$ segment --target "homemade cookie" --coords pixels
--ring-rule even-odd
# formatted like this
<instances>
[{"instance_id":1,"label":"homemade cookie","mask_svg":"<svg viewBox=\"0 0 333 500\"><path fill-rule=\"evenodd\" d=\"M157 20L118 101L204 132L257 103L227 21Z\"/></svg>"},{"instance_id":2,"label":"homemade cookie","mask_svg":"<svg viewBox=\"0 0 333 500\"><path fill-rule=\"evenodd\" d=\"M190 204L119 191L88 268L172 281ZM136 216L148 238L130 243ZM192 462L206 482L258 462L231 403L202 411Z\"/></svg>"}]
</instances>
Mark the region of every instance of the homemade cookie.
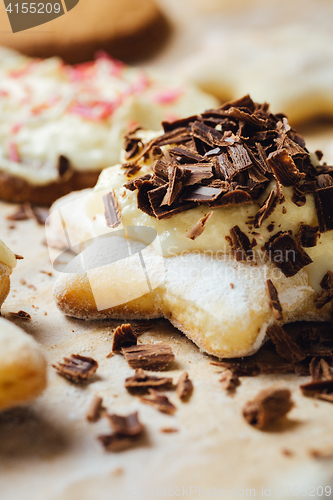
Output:
<instances>
[{"instance_id":1,"label":"homemade cookie","mask_svg":"<svg viewBox=\"0 0 333 500\"><path fill-rule=\"evenodd\" d=\"M10 277L12 270L16 265L17 261L15 256L7 246L0 240L0 308L7 296L10 290Z\"/></svg>"},{"instance_id":2,"label":"homemade cookie","mask_svg":"<svg viewBox=\"0 0 333 500\"><path fill-rule=\"evenodd\" d=\"M267 327L277 320L281 324L303 320L329 321L332 313L333 223L331 214L333 202L333 172L308 153L303 140L289 125L286 117L270 114L267 105L260 105L245 97L198 116L164 124L164 133L145 136L141 131L141 146L127 161L126 168L121 165L104 170L94 191L59 201L51 215L48 232L67 244L67 248L80 255L57 268L63 272L56 282L54 293L57 305L66 314L80 318L138 318L166 317L206 352L222 357L247 356L259 348L265 337ZM70 253L64 251L54 265L64 263L64 257Z\"/></svg>"},{"instance_id":3,"label":"homemade cookie","mask_svg":"<svg viewBox=\"0 0 333 500\"><path fill-rule=\"evenodd\" d=\"M274 9L270 12L268 2L258 16L261 21L260 26L255 23L251 26L240 14L240 19L223 20L226 29L212 28L209 33L200 43L200 47L193 51L193 55L180 63L177 69L181 74L200 86L204 90L218 96L223 102L248 92L257 100L269 102L274 112L284 112L292 123L300 122L316 117L333 116L333 98L331 90L333 83L333 55L330 49L333 42L331 27L327 29L320 20L313 21L319 14L323 17L323 11L315 2L308 2L312 7L312 16L304 23L298 22L298 13L293 17L286 17L274 24ZM333 16L332 2L327 11L328 21ZM276 16L280 17L281 1L276 4ZM256 19L252 11L251 18Z\"/></svg>"},{"instance_id":4,"label":"homemade cookie","mask_svg":"<svg viewBox=\"0 0 333 500\"><path fill-rule=\"evenodd\" d=\"M45 24L16 33L11 33L11 28L3 2L0 6L0 45L9 47L34 57L45 57L60 56L70 63L76 63L91 60L96 50L107 50L113 57L132 62L152 55L160 48L166 39L170 29L167 21L153 0L123 0L119 2L115 0L98 0L98 4L92 0L80 0L73 9ZM66 2L63 6L69 7Z\"/></svg>"},{"instance_id":5,"label":"homemade cookie","mask_svg":"<svg viewBox=\"0 0 333 500\"><path fill-rule=\"evenodd\" d=\"M18 405L23 404L37 397L44 389L46 385L46 361L39 346L32 337L25 333L22 329L5 319L0 317L0 411Z\"/></svg>"},{"instance_id":6,"label":"homemade cookie","mask_svg":"<svg viewBox=\"0 0 333 500\"><path fill-rule=\"evenodd\" d=\"M131 68L102 54L96 61L77 66L67 66L60 59L54 58L43 60L31 59L6 49L0 49L0 198L15 202L29 201L38 204L49 204L56 199L71 191L91 187L95 184L102 169L118 162L124 134L131 128L140 125L153 129L159 128L162 119L171 119L216 105L216 99L176 79L169 79L141 69Z\"/></svg>"}]
</instances>

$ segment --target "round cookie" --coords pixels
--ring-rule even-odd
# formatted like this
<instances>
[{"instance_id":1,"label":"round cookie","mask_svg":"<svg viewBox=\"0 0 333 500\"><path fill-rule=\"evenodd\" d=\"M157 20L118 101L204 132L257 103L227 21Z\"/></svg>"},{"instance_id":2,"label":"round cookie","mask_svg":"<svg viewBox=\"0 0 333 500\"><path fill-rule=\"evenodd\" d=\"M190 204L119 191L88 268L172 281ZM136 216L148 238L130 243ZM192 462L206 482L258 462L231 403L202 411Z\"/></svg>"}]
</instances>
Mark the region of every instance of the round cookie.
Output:
<instances>
[{"instance_id":1,"label":"round cookie","mask_svg":"<svg viewBox=\"0 0 333 500\"><path fill-rule=\"evenodd\" d=\"M92 0L81 0L74 8L57 18L45 24L20 32L12 33L8 17L3 2L0 7L0 44L20 51L30 56L43 57L60 56L70 63L77 63L92 59L96 50L106 50L114 57L128 62L132 62L149 56L158 50L165 40L169 31L169 25L153 0L99 0L97 4Z\"/></svg>"},{"instance_id":2,"label":"round cookie","mask_svg":"<svg viewBox=\"0 0 333 500\"><path fill-rule=\"evenodd\" d=\"M42 60L28 57L6 48L0 48L0 107L2 111L0 118L0 198L12 202L32 202L36 204L48 204L71 191L93 186L96 183L100 170L118 162L124 136L128 130L140 125L150 129L159 129L162 121L201 111L217 104L216 99L177 79L140 68L130 67L101 53L94 61L72 66L55 57Z\"/></svg>"},{"instance_id":3,"label":"round cookie","mask_svg":"<svg viewBox=\"0 0 333 500\"><path fill-rule=\"evenodd\" d=\"M0 318L0 411L29 401L36 397L43 391L46 386L46 361L42 352L37 342L20 328L3 318Z\"/></svg>"}]
</instances>

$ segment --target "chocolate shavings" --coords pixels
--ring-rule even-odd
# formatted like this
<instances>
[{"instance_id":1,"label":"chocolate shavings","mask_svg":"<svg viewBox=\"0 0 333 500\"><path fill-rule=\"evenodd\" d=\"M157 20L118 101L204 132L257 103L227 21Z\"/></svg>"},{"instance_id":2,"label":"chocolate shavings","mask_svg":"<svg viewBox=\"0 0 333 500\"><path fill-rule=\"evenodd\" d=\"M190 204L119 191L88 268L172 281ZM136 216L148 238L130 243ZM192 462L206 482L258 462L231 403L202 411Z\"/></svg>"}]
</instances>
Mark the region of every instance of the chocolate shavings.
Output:
<instances>
[{"instance_id":1,"label":"chocolate shavings","mask_svg":"<svg viewBox=\"0 0 333 500\"><path fill-rule=\"evenodd\" d=\"M297 239L301 246L305 247L307 248L316 246L319 235L319 226L313 226L301 224L300 227L299 231L297 235Z\"/></svg>"},{"instance_id":2,"label":"chocolate shavings","mask_svg":"<svg viewBox=\"0 0 333 500\"><path fill-rule=\"evenodd\" d=\"M125 387L128 391L132 393L141 392L147 392L149 388L152 388L160 390L163 389L170 389L173 383L172 378L166 377L162 377L152 376L147 374L141 369L135 369L135 375L131 377L125 378Z\"/></svg>"},{"instance_id":3,"label":"chocolate shavings","mask_svg":"<svg viewBox=\"0 0 333 500\"><path fill-rule=\"evenodd\" d=\"M137 337L132 328L131 324L123 324L117 327L114 332L111 352L120 352L123 347L128 347L133 345L137 345Z\"/></svg>"},{"instance_id":4,"label":"chocolate shavings","mask_svg":"<svg viewBox=\"0 0 333 500\"><path fill-rule=\"evenodd\" d=\"M267 336L271 339L274 344L276 348L277 353L291 363L295 363L305 359L306 355L299 346L284 329L280 326L275 323L268 327L266 332Z\"/></svg>"},{"instance_id":5,"label":"chocolate shavings","mask_svg":"<svg viewBox=\"0 0 333 500\"><path fill-rule=\"evenodd\" d=\"M236 389L240 384L241 383L239 379L237 374L235 373L230 369L226 369L222 374L220 378L222 389L226 390L229 394L233 394L236 390Z\"/></svg>"},{"instance_id":6,"label":"chocolate shavings","mask_svg":"<svg viewBox=\"0 0 333 500\"><path fill-rule=\"evenodd\" d=\"M210 212L199 220L193 227L193 228L188 231L186 235L186 236L192 240L194 240L199 236L202 234L209 219L212 216L213 212Z\"/></svg>"},{"instance_id":7,"label":"chocolate shavings","mask_svg":"<svg viewBox=\"0 0 333 500\"><path fill-rule=\"evenodd\" d=\"M333 272L329 270L324 276L320 283L320 285L323 290L319 296L315 299L316 308L319 309L323 308L324 306L325 305L333 300Z\"/></svg>"},{"instance_id":8,"label":"chocolate shavings","mask_svg":"<svg viewBox=\"0 0 333 500\"><path fill-rule=\"evenodd\" d=\"M137 412L124 416L113 414L105 414L114 431L112 434L99 436L98 438L106 450L116 452L126 449L132 446L138 439L142 437L144 430L144 426L139 420Z\"/></svg>"},{"instance_id":9,"label":"chocolate shavings","mask_svg":"<svg viewBox=\"0 0 333 500\"><path fill-rule=\"evenodd\" d=\"M312 259L310 257L302 248L298 242L287 232L278 232L270 238L268 242L262 248L268 255L269 259L288 277L294 276L296 274L304 267L312 263Z\"/></svg>"},{"instance_id":10,"label":"chocolate shavings","mask_svg":"<svg viewBox=\"0 0 333 500\"><path fill-rule=\"evenodd\" d=\"M72 354L70 357L66 357L62 363L60 362L53 366L57 370L58 374L66 378L75 383L80 383L85 382L91 378L95 373L98 367L98 363L93 358L76 355Z\"/></svg>"},{"instance_id":11,"label":"chocolate shavings","mask_svg":"<svg viewBox=\"0 0 333 500\"><path fill-rule=\"evenodd\" d=\"M149 389L149 395L145 396L142 396L139 398L141 402L147 404L156 408L161 412L166 414L173 415L177 409L170 401L167 396L161 395L153 389Z\"/></svg>"},{"instance_id":12,"label":"chocolate shavings","mask_svg":"<svg viewBox=\"0 0 333 500\"><path fill-rule=\"evenodd\" d=\"M176 390L177 395L181 400L186 401L191 397L193 390L193 385L191 380L190 380L187 372L183 372L180 376L177 383Z\"/></svg>"},{"instance_id":13,"label":"chocolate shavings","mask_svg":"<svg viewBox=\"0 0 333 500\"><path fill-rule=\"evenodd\" d=\"M140 368L156 371L163 370L169 363L175 359L175 357L170 346L165 343L158 343L156 344L142 344L130 347L122 348L122 352L130 367L135 369Z\"/></svg>"},{"instance_id":14,"label":"chocolate shavings","mask_svg":"<svg viewBox=\"0 0 333 500\"><path fill-rule=\"evenodd\" d=\"M291 399L291 392L287 389L281 389L272 387L272 388L266 389L258 393L256 397L251 401L247 402L243 409L243 416L250 425L258 429L262 429L286 415L291 410L294 405Z\"/></svg>"},{"instance_id":15,"label":"chocolate shavings","mask_svg":"<svg viewBox=\"0 0 333 500\"><path fill-rule=\"evenodd\" d=\"M282 307L279 299L277 290L273 283L269 278L266 282L268 291L270 298L270 306L272 309L276 320L279 321L283 319L282 312Z\"/></svg>"},{"instance_id":16,"label":"chocolate shavings","mask_svg":"<svg viewBox=\"0 0 333 500\"><path fill-rule=\"evenodd\" d=\"M107 194L103 196L103 201L105 209L104 216L105 214L106 223L108 227L114 228L118 227L121 223L121 217L120 210L114 191L112 190Z\"/></svg>"},{"instance_id":17,"label":"chocolate shavings","mask_svg":"<svg viewBox=\"0 0 333 500\"><path fill-rule=\"evenodd\" d=\"M102 414L105 409L103 406L103 399L99 396L95 395L90 405L86 415L86 419L91 423L95 423L96 422L101 418Z\"/></svg>"},{"instance_id":18,"label":"chocolate shavings","mask_svg":"<svg viewBox=\"0 0 333 500\"><path fill-rule=\"evenodd\" d=\"M230 242L232 249L233 254L237 261L253 260L253 255L252 246L250 241L246 234L237 226L230 229Z\"/></svg>"}]
</instances>

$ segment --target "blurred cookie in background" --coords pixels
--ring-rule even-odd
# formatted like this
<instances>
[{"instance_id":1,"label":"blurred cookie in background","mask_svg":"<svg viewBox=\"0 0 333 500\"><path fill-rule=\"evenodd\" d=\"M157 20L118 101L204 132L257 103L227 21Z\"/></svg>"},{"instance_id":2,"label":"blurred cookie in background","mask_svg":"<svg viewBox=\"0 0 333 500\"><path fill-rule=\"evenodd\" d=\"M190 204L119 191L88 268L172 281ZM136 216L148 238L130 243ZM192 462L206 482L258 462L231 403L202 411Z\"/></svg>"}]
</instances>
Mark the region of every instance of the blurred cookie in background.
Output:
<instances>
[{"instance_id":1,"label":"blurred cookie in background","mask_svg":"<svg viewBox=\"0 0 333 500\"><path fill-rule=\"evenodd\" d=\"M102 169L119 162L125 133L138 126L156 130L160 130L162 120L170 120L201 112L218 104L216 99L175 76L128 66L111 58L104 52L97 54L96 60L72 66L65 64L60 58L36 59L30 58L8 49L0 49L0 199L19 203L29 201L36 204L50 204L56 199L71 191L94 186Z\"/></svg>"},{"instance_id":2,"label":"blurred cookie in background","mask_svg":"<svg viewBox=\"0 0 333 500\"><path fill-rule=\"evenodd\" d=\"M133 62L152 56L160 49L168 37L170 26L166 18L154 0L97 0L80 0L75 7L49 22L24 31L12 33L11 27L4 3L0 4L0 45L12 48L32 57L44 57L59 56L69 63L77 63L92 59L96 50L104 50L110 53L115 58L128 62ZM14 2L11 9L15 9Z\"/></svg>"},{"instance_id":3,"label":"blurred cookie in background","mask_svg":"<svg viewBox=\"0 0 333 500\"><path fill-rule=\"evenodd\" d=\"M177 3L173 0L159 0L164 4L168 3L169 7L168 13L175 24L179 43L168 47L159 60L160 66L169 67L177 59L176 68L177 72L188 77L206 91L211 92L223 101L227 101L249 92L255 100L269 102L274 113L282 112L288 115L291 122L298 124L303 121L324 115L333 116L333 53L331 48L333 44L332 24L333 4L330 0L291 0L287 2L275 0L241 0L235 4L222 0L181 0ZM187 16L181 15L182 10L189 12Z\"/></svg>"}]
</instances>

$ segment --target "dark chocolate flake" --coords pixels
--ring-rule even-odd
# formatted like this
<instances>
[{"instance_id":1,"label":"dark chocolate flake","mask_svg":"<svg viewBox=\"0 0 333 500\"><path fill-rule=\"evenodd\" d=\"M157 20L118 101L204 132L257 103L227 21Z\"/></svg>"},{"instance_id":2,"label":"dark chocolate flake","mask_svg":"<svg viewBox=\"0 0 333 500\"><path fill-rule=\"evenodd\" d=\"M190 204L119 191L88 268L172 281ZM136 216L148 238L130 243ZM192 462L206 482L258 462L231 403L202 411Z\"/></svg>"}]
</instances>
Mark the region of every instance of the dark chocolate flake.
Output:
<instances>
[{"instance_id":1,"label":"dark chocolate flake","mask_svg":"<svg viewBox=\"0 0 333 500\"><path fill-rule=\"evenodd\" d=\"M287 277L291 277L298 273L302 268L312 263L312 259L310 257L300 245L297 240L292 237L288 232L279 232L272 236L266 244L261 248L267 254L269 258Z\"/></svg>"},{"instance_id":2,"label":"dark chocolate flake","mask_svg":"<svg viewBox=\"0 0 333 500\"><path fill-rule=\"evenodd\" d=\"M123 324L117 327L114 332L113 337L112 348L112 352L120 352L123 347L127 347L137 345L137 337L132 328L131 324Z\"/></svg>"},{"instance_id":3,"label":"dark chocolate flake","mask_svg":"<svg viewBox=\"0 0 333 500\"><path fill-rule=\"evenodd\" d=\"M155 344L144 344L123 348L122 351L130 367L135 369L140 368L151 370L163 370L169 363L175 359L175 357L170 346L165 343L159 343Z\"/></svg>"},{"instance_id":4,"label":"dark chocolate flake","mask_svg":"<svg viewBox=\"0 0 333 500\"><path fill-rule=\"evenodd\" d=\"M94 423L98 421L102 415L102 412L105 410L103 406L103 399L99 396L95 395L90 405L86 415L86 418L89 422Z\"/></svg>"},{"instance_id":5,"label":"dark chocolate flake","mask_svg":"<svg viewBox=\"0 0 333 500\"><path fill-rule=\"evenodd\" d=\"M292 338L282 327L275 323L268 327L266 332L267 336L271 339L276 348L277 353L291 363L295 363L303 360L306 356L306 354Z\"/></svg>"},{"instance_id":6,"label":"dark chocolate flake","mask_svg":"<svg viewBox=\"0 0 333 500\"><path fill-rule=\"evenodd\" d=\"M105 414L114 430L113 434L99 436L98 438L106 450L116 452L126 449L134 445L137 440L142 437L144 431L144 427L139 420L137 412L124 416L113 414Z\"/></svg>"},{"instance_id":7,"label":"dark chocolate flake","mask_svg":"<svg viewBox=\"0 0 333 500\"><path fill-rule=\"evenodd\" d=\"M121 223L121 217L120 210L116 196L113 190L103 196L103 201L105 210L104 213L106 221L107 226L111 228L117 228Z\"/></svg>"},{"instance_id":8,"label":"dark chocolate flake","mask_svg":"<svg viewBox=\"0 0 333 500\"><path fill-rule=\"evenodd\" d=\"M273 283L269 278L266 283L267 283L267 287L270 299L270 306L272 309L276 320L279 321L283 319L282 312L282 307L279 299L277 290Z\"/></svg>"},{"instance_id":9,"label":"dark chocolate flake","mask_svg":"<svg viewBox=\"0 0 333 500\"><path fill-rule=\"evenodd\" d=\"M232 371L233 370L227 369L222 373L220 380L223 389L227 391L229 394L233 394L236 390L236 388L240 385L240 381L237 374Z\"/></svg>"},{"instance_id":10,"label":"dark chocolate flake","mask_svg":"<svg viewBox=\"0 0 333 500\"><path fill-rule=\"evenodd\" d=\"M234 226L234 227L230 229L230 236L231 240L230 242L232 247L232 251L237 261L253 260L253 252L250 240L247 236L238 226Z\"/></svg>"},{"instance_id":11,"label":"dark chocolate flake","mask_svg":"<svg viewBox=\"0 0 333 500\"><path fill-rule=\"evenodd\" d=\"M289 389L271 388L270 389L266 389L258 393L256 397L251 401L247 402L243 409L243 416L250 425L258 429L262 429L283 417L293 408L294 404L291 398L291 393Z\"/></svg>"},{"instance_id":12,"label":"dark chocolate flake","mask_svg":"<svg viewBox=\"0 0 333 500\"><path fill-rule=\"evenodd\" d=\"M153 389L149 389L149 395L140 397L140 402L144 403L154 407L163 413L170 414L168 415L173 415L177 409L170 401L167 396L159 394L158 392Z\"/></svg>"},{"instance_id":13,"label":"dark chocolate flake","mask_svg":"<svg viewBox=\"0 0 333 500\"><path fill-rule=\"evenodd\" d=\"M62 177L70 170L70 163L69 159L65 156L64 155L60 155L58 159L58 168L59 176Z\"/></svg>"},{"instance_id":14,"label":"dark chocolate flake","mask_svg":"<svg viewBox=\"0 0 333 500\"><path fill-rule=\"evenodd\" d=\"M315 226L305 225L301 224L303 225L300 225L300 229L297 235L297 240L299 241L300 245L307 248L316 246L318 237L319 237L319 226Z\"/></svg>"},{"instance_id":15,"label":"dark chocolate flake","mask_svg":"<svg viewBox=\"0 0 333 500\"><path fill-rule=\"evenodd\" d=\"M323 290L319 296L315 299L316 308L319 309L323 308L324 306L325 305L333 300L333 272L329 270L324 276L322 280L321 281L320 285Z\"/></svg>"},{"instance_id":16,"label":"dark chocolate flake","mask_svg":"<svg viewBox=\"0 0 333 500\"><path fill-rule=\"evenodd\" d=\"M93 376L96 371L98 367L98 363L93 358L76 355L72 354L70 357L66 357L62 363L60 362L53 366L57 370L58 374L68 379L73 382L77 383L81 383L87 381Z\"/></svg>"},{"instance_id":17,"label":"dark chocolate flake","mask_svg":"<svg viewBox=\"0 0 333 500\"><path fill-rule=\"evenodd\" d=\"M281 149L272 153L268 156L267 161L275 176L278 181L284 186L293 186L305 177L305 174L299 171L292 158L289 154L286 149Z\"/></svg>"},{"instance_id":18,"label":"dark chocolate flake","mask_svg":"<svg viewBox=\"0 0 333 500\"><path fill-rule=\"evenodd\" d=\"M172 378L166 377L162 377L152 376L147 374L141 369L137 369L134 376L126 378L125 383L125 387L128 391L133 393L138 392L147 392L149 388L162 389L170 389L172 386Z\"/></svg>"},{"instance_id":19,"label":"dark chocolate flake","mask_svg":"<svg viewBox=\"0 0 333 500\"><path fill-rule=\"evenodd\" d=\"M273 212L277 205L278 201L278 196L275 190L271 190L271 191L261 207L255 216L254 225L255 228L260 228L262 224L262 222L268 218Z\"/></svg>"},{"instance_id":20,"label":"dark chocolate flake","mask_svg":"<svg viewBox=\"0 0 333 500\"><path fill-rule=\"evenodd\" d=\"M199 220L193 227L193 228L189 230L186 236L192 240L194 240L199 236L202 234L209 219L212 216L213 212L210 212Z\"/></svg>"},{"instance_id":21,"label":"dark chocolate flake","mask_svg":"<svg viewBox=\"0 0 333 500\"><path fill-rule=\"evenodd\" d=\"M191 380L190 380L187 372L183 372L180 376L177 383L176 390L177 395L181 400L186 401L189 399L192 394L193 390L193 385Z\"/></svg>"}]
</instances>

